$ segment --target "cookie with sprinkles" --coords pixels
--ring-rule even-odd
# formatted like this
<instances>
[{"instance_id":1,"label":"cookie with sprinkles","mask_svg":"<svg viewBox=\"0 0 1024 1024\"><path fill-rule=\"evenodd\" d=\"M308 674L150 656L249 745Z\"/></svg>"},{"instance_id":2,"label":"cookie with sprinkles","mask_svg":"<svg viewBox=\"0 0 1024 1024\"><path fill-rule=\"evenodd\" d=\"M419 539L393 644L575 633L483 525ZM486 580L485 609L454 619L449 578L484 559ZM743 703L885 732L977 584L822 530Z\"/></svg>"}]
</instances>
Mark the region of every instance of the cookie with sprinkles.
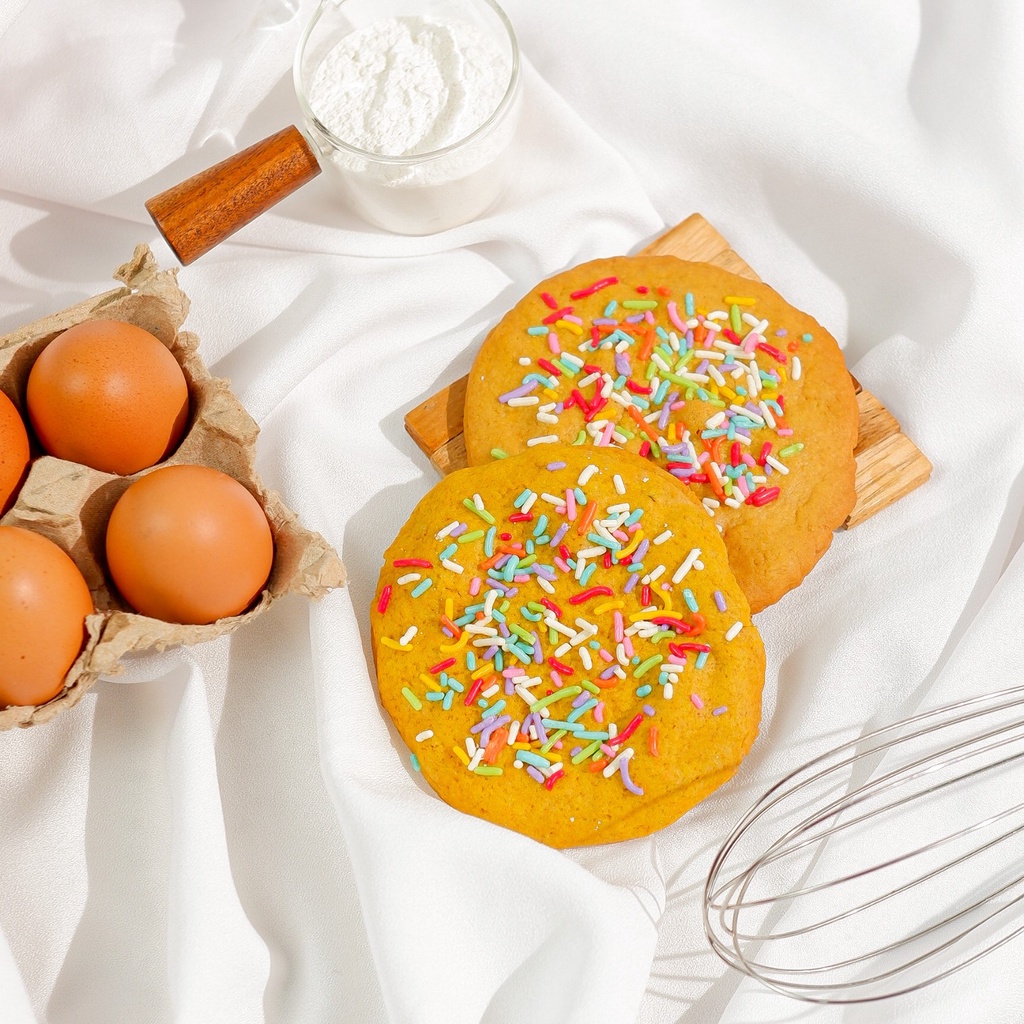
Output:
<instances>
[{"instance_id":1,"label":"cookie with sprinkles","mask_svg":"<svg viewBox=\"0 0 1024 1024\"><path fill-rule=\"evenodd\" d=\"M381 701L411 752L411 763L447 803L556 847L596 844L643 836L671 823L731 777L757 736L765 664L763 647L719 534L699 503L666 474L617 447L549 445L509 459L452 473L424 496L387 552L371 610L372 642Z\"/></svg>"},{"instance_id":2,"label":"cookie with sprinkles","mask_svg":"<svg viewBox=\"0 0 1024 1024\"><path fill-rule=\"evenodd\" d=\"M814 319L789 305L772 288L709 265L664 257L616 257L590 262L552 277L526 295L486 337L469 377L463 427L470 466L559 442L590 447L620 446L645 457L697 497L725 540L734 572L756 613L799 584L829 546L834 533L853 509L858 412L853 385L837 342Z\"/></svg>"}]
</instances>

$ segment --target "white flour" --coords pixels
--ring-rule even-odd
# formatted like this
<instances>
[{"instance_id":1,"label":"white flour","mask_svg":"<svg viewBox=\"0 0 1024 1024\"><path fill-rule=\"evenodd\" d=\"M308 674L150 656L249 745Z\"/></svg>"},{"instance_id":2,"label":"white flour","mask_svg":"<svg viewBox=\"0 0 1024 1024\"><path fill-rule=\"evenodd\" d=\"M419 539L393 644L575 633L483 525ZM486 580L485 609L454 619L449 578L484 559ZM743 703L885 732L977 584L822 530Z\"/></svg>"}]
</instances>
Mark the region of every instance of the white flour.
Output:
<instances>
[{"instance_id":1,"label":"white flour","mask_svg":"<svg viewBox=\"0 0 1024 1024\"><path fill-rule=\"evenodd\" d=\"M370 153L386 156L408 156L428 153L459 141L481 126L496 109L509 85L510 59L491 38L468 23L446 24L419 16L385 19L348 34L331 49L319 65L309 88L309 105L321 122L341 140Z\"/></svg>"}]
</instances>

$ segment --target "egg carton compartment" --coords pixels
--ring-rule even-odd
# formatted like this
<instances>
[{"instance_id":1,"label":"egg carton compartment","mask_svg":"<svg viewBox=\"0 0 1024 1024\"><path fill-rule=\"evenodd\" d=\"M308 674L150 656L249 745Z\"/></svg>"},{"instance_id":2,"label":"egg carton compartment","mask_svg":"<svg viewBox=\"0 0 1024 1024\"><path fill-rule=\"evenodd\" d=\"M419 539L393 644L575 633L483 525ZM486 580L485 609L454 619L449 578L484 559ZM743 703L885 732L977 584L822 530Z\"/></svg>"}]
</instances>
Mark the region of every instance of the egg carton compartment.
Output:
<instances>
[{"instance_id":1,"label":"egg carton compartment","mask_svg":"<svg viewBox=\"0 0 1024 1024\"><path fill-rule=\"evenodd\" d=\"M176 270L161 271L147 246L139 245L131 260L114 273L124 285L26 326L0 340L0 385L28 425L25 397L28 375L37 356L59 333L85 320L119 320L144 328L167 345L184 372L189 387L190 415L185 435L174 453L156 466L129 476L112 475L41 453L29 427L34 458L14 504L0 520L0 524L28 528L52 540L73 559L88 583L97 612L86 620L87 643L66 676L62 692L41 706L12 706L0 711L0 730L42 724L78 702L99 677L118 673L120 660L125 654L202 642L229 633L258 616L277 599L293 592L316 598L345 583L345 570L336 552L322 536L303 527L278 494L264 488L254 467L258 427L232 392L228 381L212 377L198 353L199 338L181 328L189 308L188 298L178 286ZM179 625L137 614L124 602L108 575L104 550L106 525L115 503L134 481L156 469L177 463L213 467L241 482L256 498L267 515L274 541L274 562L263 592L246 612L205 625Z\"/></svg>"}]
</instances>

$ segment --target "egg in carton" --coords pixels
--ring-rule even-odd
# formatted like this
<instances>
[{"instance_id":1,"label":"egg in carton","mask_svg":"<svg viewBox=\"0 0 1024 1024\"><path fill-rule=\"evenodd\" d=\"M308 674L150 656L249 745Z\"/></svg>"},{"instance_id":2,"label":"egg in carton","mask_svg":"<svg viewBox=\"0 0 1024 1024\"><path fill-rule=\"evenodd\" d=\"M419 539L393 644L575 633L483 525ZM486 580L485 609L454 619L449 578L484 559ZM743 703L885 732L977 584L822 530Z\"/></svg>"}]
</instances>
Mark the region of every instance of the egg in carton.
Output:
<instances>
[{"instance_id":1,"label":"egg in carton","mask_svg":"<svg viewBox=\"0 0 1024 1024\"><path fill-rule=\"evenodd\" d=\"M322 536L303 527L277 494L264 488L253 466L258 427L222 379L212 377L197 352L199 338L180 329L189 309L188 297L178 287L175 270L160 271L148 246L138 245L131 260L114 273L124 285L28 325L0 340L0 386L27 421L25 396L29 373L40 352L60 333L85 320L119 320L146 329L168 347L181 366L189 388L190 413L185 435L174 453L156 466L128 476L118 476L34 451L35 456L15 502L0 524L28 528L52 540L72 558L88 583L97 611L86 619L87 643L65 677L62 692L41 706L12 706L0 711L0 730L41 724L76 704L100 676L116 674L123 655L213 639L253 620L284 594L299 593L316 599L345 582L345 570L336 552ZM107 519L116 502L132 483L155 469L180 463L216 468L240 482L256 497L268 518L275 545L271 574L255 603L246 612L205 625L180 625L137 614L125 603L108 577L104 550Z\"/></svg>"}]
</instances>

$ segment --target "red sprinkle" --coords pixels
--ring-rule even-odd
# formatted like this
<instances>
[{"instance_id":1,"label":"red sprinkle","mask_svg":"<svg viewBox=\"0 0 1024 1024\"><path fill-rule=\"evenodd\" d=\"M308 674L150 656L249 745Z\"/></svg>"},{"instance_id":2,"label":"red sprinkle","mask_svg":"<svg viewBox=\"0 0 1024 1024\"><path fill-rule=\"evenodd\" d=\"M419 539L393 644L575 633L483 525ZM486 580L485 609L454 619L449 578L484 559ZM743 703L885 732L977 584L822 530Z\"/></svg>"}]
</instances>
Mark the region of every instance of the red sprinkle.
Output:
<instances>
[{"instance_id":1,"label":"red sprinkle","mask_svg":"<svg viewBox=\"0 0 1024 1024\"><path fill-rule=\"evenodd\" d=\"M393 561L393 567L411 567L432 568L432 563L428 560L413 558L404 558Z\"/></svg>"},{"instance_id":2,"label":"red sprinkle","mask_svg":"<svg viewBox=\"0 0 1024 1024\"><path fill-rule=\"evenodd\" d=\"M656 293L663 297L667 297L671 295L671 291L668 287L664 286L656 286Z\"/></svg>"},{"instance_id":3,"label":"red sprinkle","mask_svg":"<svg viewBox=\"0 0 1024 1024\"><path fill-rule=\"evenodd\" d=\"M637 286L636 291L639 294L647 294L649 291L649 287L642 285L641 286Z\"/></svg>"},{"instance_id":4,"label":"red sprinkle","mask_svg":"<svg viewBox=\"0 0 1024 1024\"><path fill-rule=\"evenodd\" d=\"M559 548L559 552L562 558L567 562L573 557L567 546L563 543Z\"/></svg>"},{"instance_id":5,"label":"red sprinkle","mask_svg":"<svg viewBox=\"0 0 1024 1024\"><path fill-rule=\"evenodd\" d=\"M549 308L554 309L558 309L558 303L548 292L541 292L540 297Z\"/></svg>"},{"instance_id":6,"label":"red sprinkle","mask_svg":"<svg viewBox=\"0 0 1024 1024\"><path fill-rule=\"evenodd\" d=\"M608 286L613 285L618 283L618 277L606 277L595 282L587 288L570 293L570 298L574 300L587 297Z\"/></svg>"},{"instance_id":7,"label":"red sprinkle","mask_svg":"<svg viewBox=\"0 0 1024 1024\"><path fill-rule=\"evenodd\" d=\"M600 374L604 372L601 367L590 364L584 364L583 370L589 375L595 373Z\"/></svg>"},{"instance_id":8,"label":"red sprinkle","mask_svg":"<svg viewBox=\"0 0 1024 1024\"><path fill-rule=\"evenodd\" d=\"M464 701L464 705L468 706L472 704L479 694L483 687L485 677L480 677L474 681L466 695Z\"/></svg>"},{"instance_id":9,"label":"red sprinkle","mask_svg":"<svg viewBox=\"0 0 1024 1024\"><path fill-rule=\"evenodd\" d=\"M552 324L559 319L565 314L572 314L573 310L573 307L562 307L543 319L542 323L546 325Z\"/></svg>"},{"instance_id":10,"label":"red sprinkle","mask_svg":"<svg viewBox=\"0 0 1024 1024\"><path fill-rule=\"evenodd\" d=\"M607 586L601 585L589 588L569 598L569 603L574 604L580 604L596 596L614 596L613 590Z\"/></svg>"},{"instance_id":11,"label":"red sprinkle","mask_svg":"<svg viewBox=\"0 0 1024 1024\"><path fill-rule=\"evenodd\" d=\"M630 722L624 730L616 736L604 741L611 746L615 746L622 743L632 735L642 722L644 717L642 713L638 713Z\"/></svg>"},{"instance_id":12,"label":"red sprinkle","mask_svg":"<svg viewBox=\"0 0 1024 1024\"><path fill-rule=\"evenodd\" d=\"M608 400L599 394L593 405L587 409L584 416L585 422L589 422L593 420L599 411L607 404Z\"/></svg>"},{"instance_id":13,"label":"red sprinkle","mask_svg":"<svg viewBox=\"0 0 1024 1024\"><path fill-rule=\"evenodd\" d=\"M741 459L741 447L739 441L733 441L730 450L730 462L733 467L739 466Z\"/></svg>"},{"instance_id":14,"label":"red sprinkle","mask_svg":"<svg viewBox=\"0 0 1024 1024\"><path fill-rule=\"evenodd\" d=\"M591 347L596 350L600 346L602 338L601 339L601 334L597 326L592 326L591 331Z\"/></svg>"},{"instance_id":15,"label":"red sprinkle","mask_svg":"<svg viewBox=\"0 0 1024 1024\"><path fill-rule=\"evenodd\" d=\"M668 615L652 617L649 621L657 625L664 625L686 634L693 632L693 627L689 624L678 618Z\"/></svg>"},{"instance_id":16,"label":"red sprinkle","mask_svg":"<svg viewBox=\"0 0 1024 1024\"><path fill-rule=\"evenodd\" d=\"M533 513L528 513L517 512L512 514L508 517L508 521L514 523L528 522L533 520ZM506 535L502 534L502 539L509 539Z\"/></svg>"},{"instance_id":17,"label":"red sprinkle","mask_svg":"<svg viewBox=\"0 0 1024 1024\"><path fill-rule=\"evenodd\" d=\"M650 586L645 584L641 588L641 605L645 607L651 603L651 590Z\"/></svg>"},{"instance_id":18,"label":"red sprinkle","mask_svg":"<svg viewBox=\"0 0 1024 1024\"><path fill-rule=\"evenodd\" d=\"M545 788L550 791L558 780L564 776L564 769L560 768L546 779L544 784Z\"/></svg>"},{"instance_id":19,"label":"red sprinkle","mask_svg":"<svg viewBox=\"0 0 1024 1024\"><path fill-rule=\"evenodd\" d=\"M739 345L744 341L734 332L730 329L724 327L721 332L725 338L734 344Z\"/></svg>"},{"instance_id":20,"label":"red sprinkle","mask_svg":"<svg viewBox=\"0 0 1024 1024\"><path fill-rule=\"evenodd\" d=\"M537 360L537 364L543 369L552 374L558 377L562 376L562 371L556 367L548 360L541 358Z\"/></svg>"},{"instance_id":21,"label":"red sprinkle","mask_svg":"<svg viewBox=\"0 0 1024 1024\"><path fill-rule=\"evenodd\" d=\"M768 442L764 442L762 446L761 452L757 460L758 465L764 467L768 456L772 450L772 444Z\"/></svg>"},{"instance_id":22,"label":"red sprinkle","mask_svg":"<svg viewBox=\"0 0 1024 1024\"><path fill-rule=\"evenodd\" d=\"M511 534L506 532L502 532L499 536L502 541L510 541L512 536Z\"/></svg>"},{"instance_id":23,"label":"red sprinkle","mask_svg":"<svg viewBox=\"0 0 1024 1024\"><path fill-rule=\"evenodd\" d=\"M561 675L568 676L572 676L574 673L574 669L566 665L562 662L552 656L547 658L547 660L551 667Z\"/></svg>"},{"instance_id":24,"label":"red sprinkle","mask_svg":"<svg viewBox=\"0 0 1024 1024\"><path fill-rule=\"evenodd\" d=\"M378 612L382 614L386 611L389 604L392 592L392 585L386 585L383 589L377 608Z\"/></svg>"},{"instance_id":25,"label":"red sprinkle","mask_svg":"<svg viewBox=\"0 0 1024 1024\"><path fill-rule=\"evenodd\" d=\"M612 566L612 556L610 551L605 550L602 560L604 569L610 569Z\"/></svg>"},{"instance_id":26,"label":"red sprinkle","mask_svg":"<svg viewBox=\"0 0 1024 1024\"><path fill-rule=\"evenodd\" d=\"M786 355L773 346L770 345L765 342L760 342L755 345L755 349L763 351L778 361L783 364L787 363L787 359Z\"/></svg>"},{"instance_id":27,"label":"red sprinkle","mask_svg":"<svg viewBox=\"0 0 1024 1024\"><path fill-rule=\"evenodd\" d=\"M671 641L668 646L670 651L678 656L684 656L684 651L710 652L711 648L709 644L690 642L673 643Z\"/></svg>"},{"instance_id":28,"label":"red sprinkle","mask_svg":"<svg viewBox=\"0 0 1024 1024\"><path fill-rule=\"evenodd\" d=\"M777 498L780 492L778 487L767 488L763 486L760 486L746 498L746 503L759 507L771 502Z\"/></svg>"},{"instance_id":29,"label":"red sprinkle","mask_svg":"<svg viewBox=\"0 0 1024 1024\"><path fill-rule=\"evenodd\" d=\"M429 674L437 674L456 664L456 659L453 657L445 660L428 669Z\"/></svg>"},{"instance_id":30,"label":"red sprinkle","mask_svg":"<svg viewBox=\"0 0 1024 1024\"><path fill-rule=\"evenodd\" d=\"M692 483L709 483L709 476L705 473L695 473L690 475L687 482Z\"/></svg>"},{"instance_id":31,"label":"red sprinkle","mask_svg":"<svg viewBox=\"0 0 1024 1024\"><path fill-rule=\"evenodd\" d=\"M557 617L561 619L563 616L563 611L559 606L548 598L542 598L540 602L543 606L554 612Z\"/></svg>"},{"instance_id":32,"label":"red sprinkle","mask_svg":"<svg viewBox=\"0 0 1024 1024\"><path fill-rule=\"evenodd\" d=\"M642 442L639 451L639 455L642 457L646 457L649 453L651 449L651 442L646 440Z\"/></svg>"},{"instance_id":33,"label":"red sprinkle","mask_svg":"<svg viewBox=\"0 0 1024 1024\"><path fill-rule=\"evenodd\" d=\"M631 379L627 379L625 387L630 391L636 394L645 395L651 394L653 389L651 387L638 384Z\"/></svg>"}]
</instances>

